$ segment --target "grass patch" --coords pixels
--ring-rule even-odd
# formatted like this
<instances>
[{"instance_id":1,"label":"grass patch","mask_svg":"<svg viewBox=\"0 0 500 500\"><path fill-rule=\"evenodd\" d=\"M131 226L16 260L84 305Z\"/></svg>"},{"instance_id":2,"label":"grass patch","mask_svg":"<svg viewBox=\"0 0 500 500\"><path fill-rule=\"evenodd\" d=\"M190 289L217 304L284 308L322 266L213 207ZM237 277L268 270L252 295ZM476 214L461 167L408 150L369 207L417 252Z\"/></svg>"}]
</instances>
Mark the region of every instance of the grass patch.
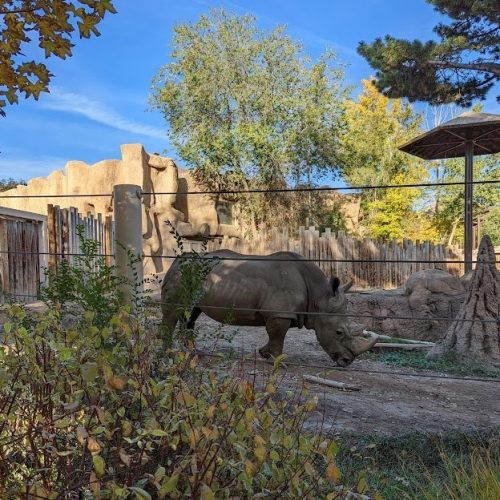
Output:
<instances>
[{"instance_id":1,"label":"grass patch","mask_svg":"<svg viewBox=\"0 0 500 500\"><path fill-rule=\"evenodd\" d=\"M369 486L365 493L373 497L377 494L386 499L470 499L495 500L500 497L500 429L479 434L449 433L440 436L414 433L398 437L385 437L376 435L361 437L350 434L342 434L337 440L340 444L340 449L337 459L345 483L354 489L362 482Z\"/></svg>"},{"instance_id":2,"label":"grass patch","mask_svg":"<svg viewBox=\"0 0 500 500\"><path fill-rule=\"evenodd\" d=\"M415 369L428 370L462 376L476 376L494 378L500 378L500 370L498 369L487 367L481 364L473 362L466 363L458 362L453 356L448 356L435 360L430 360L426 358L426 352L422 351L380 351L378 352L370 352L365 354L366 359L377 361L393 366L415 368Z\"/></svg>"}]
</instances>

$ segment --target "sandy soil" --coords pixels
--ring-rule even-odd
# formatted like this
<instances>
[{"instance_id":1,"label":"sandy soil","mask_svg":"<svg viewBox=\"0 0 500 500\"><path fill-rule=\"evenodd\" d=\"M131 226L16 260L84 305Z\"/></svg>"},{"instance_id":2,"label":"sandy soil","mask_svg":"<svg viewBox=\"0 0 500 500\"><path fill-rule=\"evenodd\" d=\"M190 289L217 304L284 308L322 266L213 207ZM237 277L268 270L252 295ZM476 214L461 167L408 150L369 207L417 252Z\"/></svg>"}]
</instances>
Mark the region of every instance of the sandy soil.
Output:
<instances>
[{"instance_id":1,"label":"sandy soil","mask_svg":"<svg viewBox=\"0 0 500 500\"><path fill-rule=\"evenodd\" d=\"M288 365L281 390L299 387L303 374L319 375L323 377L360 386L360 392L344 391L320 385L310 385L319 398L319 411L314 418L318 423L324 419L324 424L335 431L352 431L358 433L400 434L415 431L434 433L454 430L471 431L500 427L500 380L463 380L440 374L443 378L428 378L429 373L406 368L399 369L360 357L347 369L333 369L333 363L316 341L314 331L291 329L287 334L284 351L289 363L318 366L306 368ZM267 342L267 336L264 328L248 327L226 327L221 328L221 333L234 337L231 342L225 339L218 340L214 351L225 354L222 358L211 357L209 362L228 363L231 356L241 359L241 354L250 354ZM197 324L202 334L220 328L219 324L202 315ZM243 368L251 374L256 370L270 370L266 363L246 362ZM214 340L200 339L197 343L197 349L212 353ZM371 370L385 373L369 373L357 370ZM402 375L409 372L415 376Z\"/></svg>"}]
</instances>

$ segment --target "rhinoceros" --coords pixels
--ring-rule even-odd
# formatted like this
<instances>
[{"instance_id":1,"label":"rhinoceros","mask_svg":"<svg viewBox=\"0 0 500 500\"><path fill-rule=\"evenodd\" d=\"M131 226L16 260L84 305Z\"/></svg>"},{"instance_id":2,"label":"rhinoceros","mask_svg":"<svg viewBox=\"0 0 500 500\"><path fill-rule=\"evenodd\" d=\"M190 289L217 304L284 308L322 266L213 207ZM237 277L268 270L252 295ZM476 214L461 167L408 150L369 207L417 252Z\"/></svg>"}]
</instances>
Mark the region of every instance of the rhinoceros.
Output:
<instances>
[{"instance_id":1,"label":"rhinoceros","mask_svg":"<svg viewBox=\"0 0 500 500\"><path fill-rule=\"evenodd\" d=\"M355 357L371 348L376 340L351 333L346 316L346 293L352 283L341 285L339 279L335 277L329 280L317 265L292 252L278 252L267 256L245 255L227 250L205 253L204 258L213 258L213 264L203 285L202 299L191 313L187 328L192 329L201 312L217 321L238 326L265 326L269 339L268 343L259 350L260 355L265 358L278 356L282 353L285 336L290 327L313 329L320 345L338 366L349 366ZM179 309L174 306L179 304L179 286L181 278L181 258L177 257L164 278L161 291L163 319L162 324L164 329L173 329L179 320Z\"/></svg>"}]
</instances>

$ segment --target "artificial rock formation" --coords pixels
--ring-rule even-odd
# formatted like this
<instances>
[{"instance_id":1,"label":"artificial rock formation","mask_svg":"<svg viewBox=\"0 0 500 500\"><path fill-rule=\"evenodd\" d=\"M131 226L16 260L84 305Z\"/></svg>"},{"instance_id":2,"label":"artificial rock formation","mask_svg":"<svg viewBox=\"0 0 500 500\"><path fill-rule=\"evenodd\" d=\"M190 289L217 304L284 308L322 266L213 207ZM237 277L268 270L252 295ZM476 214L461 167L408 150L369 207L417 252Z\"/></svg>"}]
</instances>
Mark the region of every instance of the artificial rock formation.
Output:
<instances>
[{"instance_id":1,"label":"artificial rock formation","mask_svg":"<svg viewBox=\"0 0 500 500\"><path fill-rule=\"evenodd\" d=\"M175 242L165 221L170 221L182 236L195 238L201 235L207 236L222 235L235 236L239 231L233 226L219 224L215 200L211 196L203 195L188 196L182 193L193 190L199 191L203 189L196 184L189 171L178 167L172 159L155 154L148 154L141 144L127 144L121 146L122 159L106 160L90 165L80 161L71 161L67 163L65 169L52 172L47 178L37 178L30 180L26 186L21 185L2 194L5 195L89 195L84 197L44 198L25 198L1 199L2 206L46 215L48 202L63 207L75 207L79 212L106 215L113 214L113 201L111 196L95 196L96 194L111 193L115 184L132 184L139 185L144 193L143 200L143 216L142 225L144 254L153 256L144 259L144 275L160 273L168 268L169 260L160 258L162 254L172 254L175 247Z\"/></svg>"},{"instance_id":2,"label":"artificial rock formation","mask_svg":"<svg viewBox=\"0 0 500 500\"><path fill-rule=\"evenodd\" d=\"M451 353L463 360L478 360L494 366L500 366L500 282L497 274L494 248L488 235L484 235L479 247L476 267L464 301L457 316L447 331L443 339L429 352L428 357L435 358Z\"/></svg>"},{"instance_id":3,"label":"artificial rock formation","mask_svg":"<svg viewBox=\"0 0 500 500\"><path fill-rule=\"evenodd\" d=\"M413 273L409 278L404 288L393 290L372 290L365 292L347 294L349 313L358 316L355 320L356 328L372 330L378 333L396 337L436 342L440 340L458 312L465 297L465 289L459 278L445 271L437 269L428 269ZM450 318L449 322L443 320L443 318ZM410 318L403 320L396 317Z\"/></svg>"}]
</instances>

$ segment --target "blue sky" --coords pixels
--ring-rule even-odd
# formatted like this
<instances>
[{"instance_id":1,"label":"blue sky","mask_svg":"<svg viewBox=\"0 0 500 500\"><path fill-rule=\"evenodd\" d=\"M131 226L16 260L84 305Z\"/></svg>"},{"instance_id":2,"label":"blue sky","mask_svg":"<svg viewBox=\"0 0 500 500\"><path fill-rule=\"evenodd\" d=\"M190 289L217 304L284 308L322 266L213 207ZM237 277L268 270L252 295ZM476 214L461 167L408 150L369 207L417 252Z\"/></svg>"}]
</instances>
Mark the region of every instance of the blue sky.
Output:
<instances>
[{"instance_id":1,"label":"blue sky","mask_svg":"<svg viewBox=\"0 0 500 500\"><path fill-rule=\"evenodd\" d=\"M43 95L38 102L21 100L19 105L7 108L7 117L0 120L0 177L29 178L47 175L70 160L81 160L91 163L104 159L120 157L120 145L124 143L142 143L148 151L162 153L177 158L166 137L166 124L158 112L146 109L152 78L160 66L168 62L172 27L177 23L194 21L211 7L221 7L238 14L249 13L256 14L260 27L271 28L278 24L286 24L290 35L301 41L309 54L316 58L327 48L333 48L343 62L347 63L346 80L359 88L360 81L373 73L368 65L355 51L359 40L369 41L386 33L407 38L429 38L439 17L424 0L240 0L233 1L184 0L114 0L119 14L107 17L100 26L101 37L77 42L73 57L64 61L52 59L47 63L54 75L50 95ZM500 112L493 94L485 105L485 111Z\"/></svg>"}]
</instances>

